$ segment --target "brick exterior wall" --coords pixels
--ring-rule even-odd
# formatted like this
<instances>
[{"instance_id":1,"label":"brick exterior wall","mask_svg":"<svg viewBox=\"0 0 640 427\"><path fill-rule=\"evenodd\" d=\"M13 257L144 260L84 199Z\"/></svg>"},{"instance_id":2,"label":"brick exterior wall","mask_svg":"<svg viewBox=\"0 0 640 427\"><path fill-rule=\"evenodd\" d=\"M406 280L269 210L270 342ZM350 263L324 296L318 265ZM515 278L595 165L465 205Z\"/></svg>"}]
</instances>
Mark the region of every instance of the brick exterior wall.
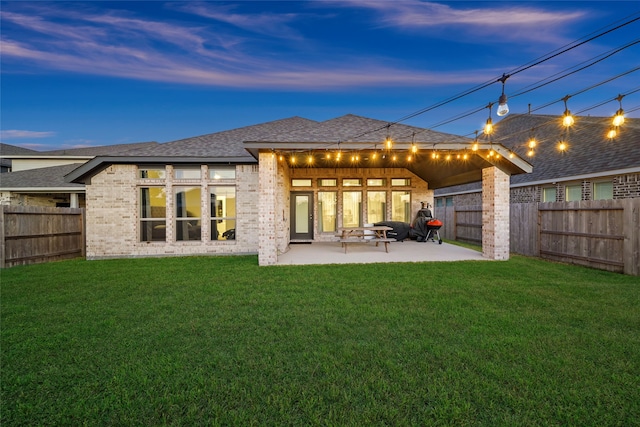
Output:
<instances>
[{"instance_id":1,"label":"brick exterior wall","mask_svg":"<svg viewBox=\"0 0 640 427\"><path fill-rule=\"evenodd\" d=\"M509 209L510 205L509 194L509 175L495 167L491 167L483 169L482 214L482 242L483 256L496 260L508 260L510 251L510 216Z\"/></svg>"},{"instance_id":2,"label":"brick exterior wall","mask_svg":"<svg viewBox=\"0 0 640 427\"><path fill-rule=\"evenodd\" d=\"M173 193L172 166L166 166L167 180L137 179L138 168L134 165L113 165L92 177L91 184L86 186L87 209L86 214L87 240L87 259L185 255L224 254L255 254L258 250L257 234L258 230L258 208L255 198L258 186L258 178L257 165L236 166L236 200L237 206L236 229L236 240L210 240L208 186L216 183L207 180L207 166L202 166L202 179L181 181L179 185L201 186L201 203L203 214L202 229L202 239L198 241L175 241L173 224L175 217L173 206ZM139 200L140 188L153 185L165 186L167 197L167 225L166 242L140 242L140 215Z\"/></svg>"}]
</instances>

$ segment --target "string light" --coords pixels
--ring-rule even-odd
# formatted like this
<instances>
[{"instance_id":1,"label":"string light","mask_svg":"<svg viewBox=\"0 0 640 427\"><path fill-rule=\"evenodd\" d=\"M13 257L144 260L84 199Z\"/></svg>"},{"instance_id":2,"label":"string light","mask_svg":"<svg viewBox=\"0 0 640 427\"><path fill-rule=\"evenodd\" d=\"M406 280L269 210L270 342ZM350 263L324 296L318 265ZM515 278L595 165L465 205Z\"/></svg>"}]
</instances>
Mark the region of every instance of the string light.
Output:
<instances>
[{"instance_id":1,"label":"string light","mask_svg":"<svg viewBox=\"0 0 640 427\"><path fill-rule=\"evenodd\" d=\"M617 135L617 131L615 126L613 127L611 127L607 133L607 138L612 139L614 139Z\"/></svg>"},{"instance_id":2,"label":"string light","mask_svg":"<svg viewBox=\"0 0 640 427\"><path fill-rule=\"evenodd\" d=\"M491 115L491 110L493 103L490 102L487 107L489 111L489 116L485 124L484 130L484 134L488 135L492 134L493 131L493 127Z\"/></svg>"},{"instance_id":3,"label":"string light","mask_svg":"<svg viewBox=\"0 0 640 427\"><path fill-rule=\"evenodd\" d=\"M568 145L565 140L561 140L558 145L558 150L562 152L566 151L568 147Z\"/></svg>"},{"instance_id":4,"label":"string light","mask_svg":"<svg viewBox=\"0 0 640 427\"><path fill-rule=\"evenodd\" d=\"M387 136L385 141L385 145L388 150L391 150L393 143L393 142L389 134L390 123L387 126Z\"/></svg>"},{"instance_id":5,"label":"string light","mask_svg":"<svg viewBox=\"0 0 640 427\"><path fill-rule=\"evenodd\" d=\"M615 99L619 102L620 106L619 110L616 113L614 117L612 122L613 126L617 127L621 126L624 122L625 121L624 112L621 102L624 95L619 94Z\"/></svg>"},{"instance_id":6,"label":"string light","mask_svg":"<svg viewBox=\"0 0 640 427\"><path fill-rule=\"evenodd\" d=\"M475 137L474 142L472 146L472 151L474 151L474 152L478 150L478 145L479 147L478 140L478 130L476 130L475 133Z\"/></svg>"},{"instance_id":7,"label":"string light","mask_svg":"<svg viewBox=\"0 0 640 427\"><path fill-rule=\"evenodd\" d=\"M567 107L567 101L570 97L570 95L566 95L562 100L564 101L565 110L563 116L562 124L567 128L573 125L575 121L573 117Z\"/></svg>"},{"instance_id":8,"label":"string light","mask_svg":"<svg viewBox=\"0 0 640 427\"><path fill-rule=\"evenodd\" d=\"M509 113L509 108L507 104L507 97L504 92L504 88L506 80L511 76L503 73L502 78L498 79L502 84L502 92L499 98L498 104L497 115L502 117Z\"/></svg>"}]
</instances>

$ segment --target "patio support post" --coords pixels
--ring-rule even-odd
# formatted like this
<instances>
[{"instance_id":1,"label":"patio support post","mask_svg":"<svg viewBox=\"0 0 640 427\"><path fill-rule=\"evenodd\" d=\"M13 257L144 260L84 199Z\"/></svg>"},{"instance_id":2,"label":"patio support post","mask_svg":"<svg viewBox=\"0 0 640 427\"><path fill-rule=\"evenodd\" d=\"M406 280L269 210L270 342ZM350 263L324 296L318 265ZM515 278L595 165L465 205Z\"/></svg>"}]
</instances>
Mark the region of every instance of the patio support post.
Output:
<instances>
[{"instance_id":1,"label":"patio support post","mask_svg":"<svg viewBox=\"0 0 640 427\"><path fill-rule=\"evenodd\" d=\"M510 178L508 174L496 167L489 167L482 170L482 249L484 257L495 260L508 260L510 252L510 231L509 227L510 215Z\"/></svg>"},{"instance_id":2,"label":"patio support post","mask_svg":"<svg viewBox=\"0 0 640 427\"><path fill-rule=\"evenodd\" d=\"M271 265L275 265L277 261L276 230L276 198L277 176L277 160L271 152L259 152L259 195L258 199L259 209L258 254L259 266Z\"/></svg>"}]
</instances>

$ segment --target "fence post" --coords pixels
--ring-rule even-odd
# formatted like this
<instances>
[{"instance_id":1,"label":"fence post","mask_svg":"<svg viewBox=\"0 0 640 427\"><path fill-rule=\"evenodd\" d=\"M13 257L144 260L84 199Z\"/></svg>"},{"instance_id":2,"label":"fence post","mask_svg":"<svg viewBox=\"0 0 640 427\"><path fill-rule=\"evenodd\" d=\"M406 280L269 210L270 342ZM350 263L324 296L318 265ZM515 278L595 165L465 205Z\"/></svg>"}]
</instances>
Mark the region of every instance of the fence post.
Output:
<instances>
[{"instance_id":1,"label":"fence post","mask_svg":"<svg viewBox=\"0 0 640 427\"><path fill-rule=\"evenodd\" d=\"M621 200L623 208L623 236L624 234L623 252L624 274L640 276L640 198L626 199Z\"/></svg>"}]
</instances>

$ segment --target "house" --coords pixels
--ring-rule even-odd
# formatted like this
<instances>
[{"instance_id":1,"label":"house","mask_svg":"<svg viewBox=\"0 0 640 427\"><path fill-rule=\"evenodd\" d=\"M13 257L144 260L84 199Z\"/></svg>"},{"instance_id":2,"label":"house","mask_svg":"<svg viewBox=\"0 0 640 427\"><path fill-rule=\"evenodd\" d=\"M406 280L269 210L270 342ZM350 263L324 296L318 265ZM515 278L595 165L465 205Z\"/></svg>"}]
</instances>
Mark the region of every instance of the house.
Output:
<instances>
[{"instance_id":1,"label":"house","mask_svg":"<svg viewBox=\"0 0 640 427\"><path fill-rule=\"evenodd\" d=\"M482 180L482 192L487 210L483 254L490 259L509 259L508 234L508 176L531 172L531 165L499 144L481 144L477 151L470 151L472 141L464 137L352 115L347 115L322 122L294 117L141 148L122 153L97 156L68 174L65 179L71 183L84 185L86 193L87 259L204 254L258 254L259 265L273 265L292 242L334 241L337 228L387 220L410 221L423 202L434 203L434 189Z\"/></svg>"},{"instance_id":2,"label":"house","mask_svg":"<svg viewBox=\"0 0 640 427\"><path fill-rule=\"evenodd\" d=\"M510 176L510 203L525 203L633 198L640 197L640 119L627 118L617 131L615 138L608 138L607 133L611 129L612 117L578 117L568 131L563 127L560 116L527 114L511 114L497 123L491 140L500 144L526 158L533 166L533 173ZM481 205L481 181L436 189L436 207ZM558 150L559 141L563 141L568 145L564 153Z\"/></svg>"},{"instance_id":3,"label":"house","mask_svg":"<svg viewBox=\"0 0 640 427\"><path fill-rule=\"evenodd\" d=\"M159 144L156 142L126 144L47 151L36 151L13 146L6 144L1 144L0 151L0 160L10 166L10 172L2 174L0 178L0 205L21 205L55 207L85 207L84 184L70 183L65 181L64 176L86 162L97 156L113 153L123 153L130 150Z\"/></svg>"},{"instance_id":4,"label":"house","mask_svg":"<svg viewBox=\"0 0 640 427\"><path fill-rule=\"evenodd\" d=\"M8 144L0 143L0 173L11 172L12 168L12 162L10 158L5 158L5 156L24 154L31 153L36 153L36 151L29 149Z\"/></svg>"}]
</instances>

